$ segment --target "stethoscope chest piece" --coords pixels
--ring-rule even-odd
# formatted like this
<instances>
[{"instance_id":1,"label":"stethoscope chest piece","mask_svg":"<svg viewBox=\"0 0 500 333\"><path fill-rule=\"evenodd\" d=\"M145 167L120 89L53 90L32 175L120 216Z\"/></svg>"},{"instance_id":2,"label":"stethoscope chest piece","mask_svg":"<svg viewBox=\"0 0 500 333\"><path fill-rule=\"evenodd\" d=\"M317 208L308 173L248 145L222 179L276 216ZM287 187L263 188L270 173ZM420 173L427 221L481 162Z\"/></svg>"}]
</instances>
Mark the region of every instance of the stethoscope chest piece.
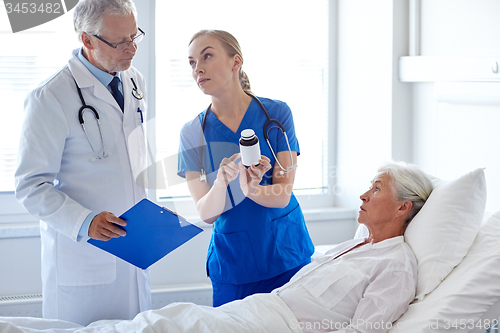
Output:
<instances>
[{"instance_id":1,"label":"stethoscope chest piece","mask_svg":"<svg viewBox=\"0 0 500 333\"><path fill-rule=\"evenodd\" d=\"M133 78L131 78L131 80L133 84L134 87L132 91L132 94L136 99L141 100L143 99L143 95L142 91L138 88Z\"/></svg>"},{"instance_id":2,"label":"stethoscope chest piece","mask_svg":"<svg viewBox=\"0 0 500 333\"><path fill-rule=\"evenodd\" d=\"M132 90L132 94L136 99L141 100L143 99L143 95L141 91L141 90L135 88Z\"/></svg>"}]
</instances>

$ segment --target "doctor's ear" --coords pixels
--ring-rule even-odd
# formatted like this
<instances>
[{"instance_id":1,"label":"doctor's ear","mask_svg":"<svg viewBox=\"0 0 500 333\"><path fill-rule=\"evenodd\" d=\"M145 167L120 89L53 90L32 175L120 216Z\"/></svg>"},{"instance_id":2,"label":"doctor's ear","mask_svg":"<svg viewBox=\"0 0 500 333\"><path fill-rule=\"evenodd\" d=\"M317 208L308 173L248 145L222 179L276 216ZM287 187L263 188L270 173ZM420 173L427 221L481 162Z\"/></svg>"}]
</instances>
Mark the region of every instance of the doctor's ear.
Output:
<instances>
[{"instance_id":1,"label":"doctor's ear","mask_svg":"<svg viewBox=\"0 0 500 333\"><path fill-rule=\"evenodd\" d=\"M93 49L92 40L90 36L86 33L82 33L81 35L81 39L84 46L88 49Z\"/></svg>"}]
</instances>

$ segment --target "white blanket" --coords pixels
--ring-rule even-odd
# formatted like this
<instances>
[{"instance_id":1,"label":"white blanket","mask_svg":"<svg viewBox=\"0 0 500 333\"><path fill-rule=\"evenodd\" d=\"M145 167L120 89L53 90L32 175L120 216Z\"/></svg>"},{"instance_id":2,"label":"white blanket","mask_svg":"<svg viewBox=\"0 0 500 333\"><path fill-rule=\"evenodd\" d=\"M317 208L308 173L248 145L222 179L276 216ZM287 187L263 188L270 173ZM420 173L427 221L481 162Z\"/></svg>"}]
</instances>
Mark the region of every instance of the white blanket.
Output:
<instances>
[{"instance_id":1,"label":"white blanket","mask_svg":"<svg viewBox=\"0 0 500 333\"><path fill-rule=\"evenodd\" d=\"M297 321L292 312L279 297L273 294L257 294L240 301L232 302L217 308L202 306L190 303L175 303L158 310L146 311L137 315L133 320L103 320L95 322L86 327L64 321L25 317L0 317L0 332L5 333L50 333L83 332L81 333L114 332L122 333L139 332L145 333L154 332L166 332L170 333L185 332L200 333L211 332L230 333L239 332L244 333L285 332L301 333L302 331L296 326Z\"/></svg>"}]
</instances>

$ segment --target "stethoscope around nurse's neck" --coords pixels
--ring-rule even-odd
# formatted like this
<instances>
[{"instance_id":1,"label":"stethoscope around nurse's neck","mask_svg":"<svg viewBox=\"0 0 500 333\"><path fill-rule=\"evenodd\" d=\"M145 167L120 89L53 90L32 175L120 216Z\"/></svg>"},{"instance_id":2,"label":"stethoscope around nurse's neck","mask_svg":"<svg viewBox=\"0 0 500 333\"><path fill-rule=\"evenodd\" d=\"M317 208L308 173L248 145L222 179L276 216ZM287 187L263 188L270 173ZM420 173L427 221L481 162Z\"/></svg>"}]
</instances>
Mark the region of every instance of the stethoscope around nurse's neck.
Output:
<instances>
[{"instance_id":1,"label":"stethoscope around nurse's neck","mask_svg":"<svg viewBox=\"0 0 500 333\"><path fill-rule=\"evenodd\" d=\"M269 114L267 110L261 101L254 95L250 93L245 91L246 94L256 101L264 112L268 120L266 122L263 127L263 132L264 138L276 162L281 169L280 174L283 175L290 172L295 169L299 165L294 164L288 169L284 168L279 161L271 145L269 138L269 131L273 128L278 127L282 132L285 138L290 156L290 160L293 164L293 158L291 149L286 131L284 127L281 122L276 119L272 119ZM212 104L207 107L202 122L200 141L200 169L201 167L200 180L202 182L207 182L207 174L203 166L203 134L205 129L206 121L209 112L211 108ZM269 128L268 127L271 123L275 123L279 126L276 126Z\"/></svg>"},{"instance_id":2,"label":"stethoscope around nurse's neck","mask_svg":"<svg viewBox=\"0 0 500 333\"><path fill-rule=\"evenodd\" d=\"M110 153L106 154L106 151L99 115L95 108L90 105L86 104L83 95L79 86L75 79L74 79L78 94L80 98L82 105L78 111L78 115L79 121L82 127L91 148L96 157L92 160L103 159L112 154ZM100 135L103 151L101 155L97 153L92 144L85 127L84 117L84 113L90 110L93 113L97 123ZM132 95L138 100L143 100L143 95L141 91L137 86L134 79L130 78L134 87L132 90Z\"/></svg>"}]
</instances>

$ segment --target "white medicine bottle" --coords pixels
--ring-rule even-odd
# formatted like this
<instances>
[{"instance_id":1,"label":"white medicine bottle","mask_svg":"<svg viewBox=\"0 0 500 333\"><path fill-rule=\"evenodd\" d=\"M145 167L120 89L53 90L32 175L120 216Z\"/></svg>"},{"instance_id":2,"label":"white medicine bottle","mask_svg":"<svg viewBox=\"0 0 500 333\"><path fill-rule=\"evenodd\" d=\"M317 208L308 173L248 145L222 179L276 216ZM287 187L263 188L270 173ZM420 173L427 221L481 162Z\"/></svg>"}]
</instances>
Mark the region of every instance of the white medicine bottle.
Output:
<instances>
[{"instance_id":1,"label":"white medicine bottle","mask_svg":"<svg viewBox=\"0 0 500 333\"><path fill-rule=\"evenodd\" d=\"M241 132L241 137L239 141L240 150L242 162L244 166L248 167L252 165L256 165L256 166L260 164L260 159L261 155L259 142L258 138L255 134L254 130L250 129L246 129Z\"/></svg>"}]
</instances>

